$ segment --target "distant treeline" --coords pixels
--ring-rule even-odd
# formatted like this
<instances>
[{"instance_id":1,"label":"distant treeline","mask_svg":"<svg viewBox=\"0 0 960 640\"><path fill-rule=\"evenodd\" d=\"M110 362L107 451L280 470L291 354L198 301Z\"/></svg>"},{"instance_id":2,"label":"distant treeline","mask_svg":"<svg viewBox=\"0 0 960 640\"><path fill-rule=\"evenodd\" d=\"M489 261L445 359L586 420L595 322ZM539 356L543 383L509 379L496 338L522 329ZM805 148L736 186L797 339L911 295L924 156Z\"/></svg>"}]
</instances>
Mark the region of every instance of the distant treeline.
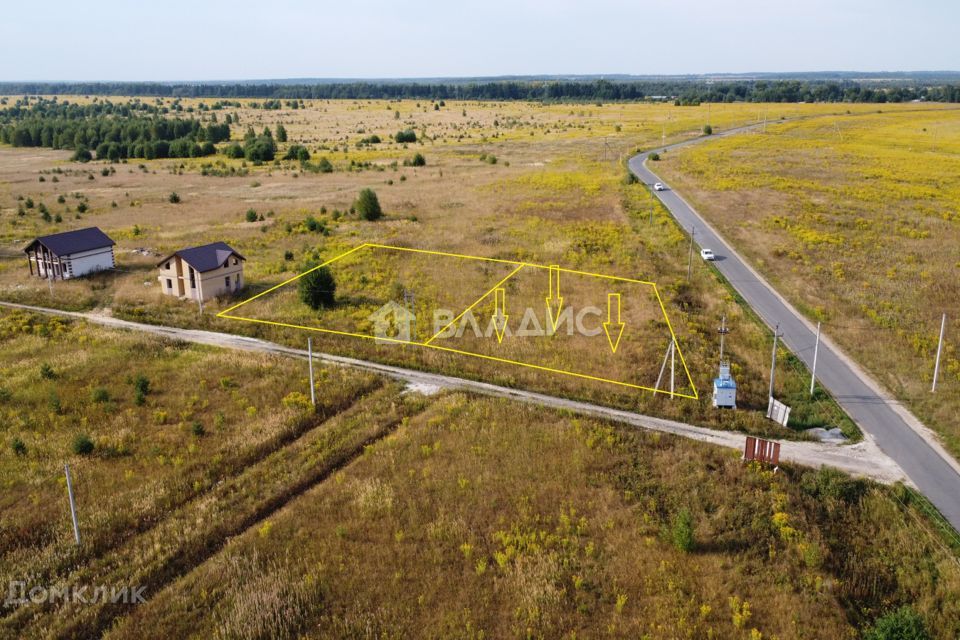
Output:
<instances>
[{"instance_id":1,"label":"distant treeline","mask_svg":"<svg viewBox=\"0 0 960 640\"><path fill-rule=\"evenodd\" d=\"M312 84L201 83L191 84L131 82L111 83L0 83L0 95L104 95L161 97L254 98L277 100L312 99L405 99L565 101L607 101L670 100L685 104L705 102L901 102L915 100L960 102L960 85L928 84L877 86L854 81L774 80L709 82L702 80L621 81L597 80L586 81L538 81L440 82L331 82Z\"/></svg>"},{"instance_id":2,"label":"distant treeline","mask_svg":"<svg viewBox=\"0 0 960 640\"><path fill-rule=\"evenodd\" d=\"M42 99L33 101L18 100L14 105L0 109L0 142L19 147L42 147L74 150L74 158L81 161L92 160L91 150L95 150L97 159L119 160L125 158L199 157L216 153L215 144L230 138L230 123L210 123L204 126L199 120L163 117L168 110L134 101L117 105L103 100L86 106Z\"/></svg>"}]
</instances>

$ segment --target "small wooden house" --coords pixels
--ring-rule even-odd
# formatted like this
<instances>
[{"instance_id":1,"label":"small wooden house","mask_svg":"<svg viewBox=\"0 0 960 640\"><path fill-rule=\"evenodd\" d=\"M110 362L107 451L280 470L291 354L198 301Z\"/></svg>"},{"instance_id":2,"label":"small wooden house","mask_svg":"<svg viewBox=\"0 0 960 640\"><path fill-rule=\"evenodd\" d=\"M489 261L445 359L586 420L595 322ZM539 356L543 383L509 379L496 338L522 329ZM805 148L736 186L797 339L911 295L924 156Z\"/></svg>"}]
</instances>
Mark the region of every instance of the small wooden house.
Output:
<instances>
[{"instance_id":1,"label":"small wooden house","mask_svg":"<svg viewBox=\"0 0 960 640\"><path fill-rule=\"evenodd\" d=\"M46 279L59 279L64 280L114 268L115 264L113 248L116 243L97 227L92 227L35 238L24 250L27 255L31 274Z\"/></svg>"},{"instance_id":2,"label":"small wooden house","mask_svg":"<svg viewBox=\"0 0 960 640\"><path fill-rule=\"evenodd\" d=\"M163 259L158 265L160 272L158 277L162 293L183 298L205 301L220 295L230 294L243 288L243 265L245 258L222 241L209 244L180 250Z\"/></svg>"}]
</instances>

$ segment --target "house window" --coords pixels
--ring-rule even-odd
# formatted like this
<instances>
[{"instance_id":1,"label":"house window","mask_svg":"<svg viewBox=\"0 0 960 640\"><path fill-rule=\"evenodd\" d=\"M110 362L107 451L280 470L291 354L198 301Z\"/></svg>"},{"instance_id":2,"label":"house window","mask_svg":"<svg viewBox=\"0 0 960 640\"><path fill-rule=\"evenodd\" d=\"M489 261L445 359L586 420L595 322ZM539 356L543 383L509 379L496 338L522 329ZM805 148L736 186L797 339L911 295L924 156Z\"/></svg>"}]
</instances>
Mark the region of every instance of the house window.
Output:
<instances>
[{"instance_id":1,"label":"house window","mask_svg":"<svg viewBox=\"0 0 960 640\"><path fill-rule=\"evenodd\" d=\"M230 276L226 276L225 281L226 288L229 289L231 285L230 280Z\"/></svg>"},{"instance_id":2,"label":"house window","mask_svg":"<svg viewBox=\"0 0 960 640\"><path fill-rule=\"evenodd\" d=\"M237 266L238 264L238 259L235 257L234 257L232 262L234 266Z\"/></svg>"},{"instance_id":3,"label":"house window","mask_svg":"<svg viewBox=\"0 0 960 640\"><path fill-rule=\"evenodd\" d=\"M172 280L168 278L167 280L166 278L167 288L172 290L173 289Z\"/></svg>"},{"instance_id":4,"label":"house window","mask_svg":"<svg viewBox=\"0 0 960 640\"><path fill-rule=\"evenodd\" d=\"M165 265L165 269L168 270L170 270L171 266L171 263L168 261Z\"/></svg>"},{"instance_id":5,"label":"house window","mask_svg":"<svg viewBox=\"0 0 960 640\"><path fill-rule=\"evenodd\" d=\"M195 275L196 273L194 269L190 267L190 285L191 289L195 289L196 288L196 284Z\"/></svg>"}]
</instances>

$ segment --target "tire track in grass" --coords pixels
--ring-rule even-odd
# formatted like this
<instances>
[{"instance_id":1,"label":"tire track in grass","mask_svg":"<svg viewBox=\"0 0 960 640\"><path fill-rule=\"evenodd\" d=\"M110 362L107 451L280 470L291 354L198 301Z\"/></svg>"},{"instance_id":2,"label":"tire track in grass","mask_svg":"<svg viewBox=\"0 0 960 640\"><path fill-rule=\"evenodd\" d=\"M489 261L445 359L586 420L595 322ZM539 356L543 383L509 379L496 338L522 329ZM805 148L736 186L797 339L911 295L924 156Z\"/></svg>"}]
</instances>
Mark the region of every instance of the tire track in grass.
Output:
<instances>
[{"instance_id":1,"label":"tire track in grass","mask_svg":"<svg viewBox=\"0 0 960 640\"><path fill-rule=\"evenodd\" d=\"M315 413L301 416L291 420L277 433L249 449L211 465L200 472L204 488L198 491L192 488L193 476L183 476L170 487L169 498L159 502L152 511L137 519L127 528L114 534L108 531L87 531L84 536L84 544L78 548L71 541L55 543L64 548L61 553L51 554L55 564L29 567L29 589L33 584L44 585L56 583L63 575L79 565L95 561L139 535L146 533L162 522L166 514L192 501L201 499L217 485L293 442L331 418L347 410L359 401L383 386L385 380L369 373L350 380L350 383L319 399Z\"/></svg>"},{"instance_id":2,"label":"tire track in grass","mask_svg":"<svg viewBox=\"0 0 960 640\"><path fill-rule=\"evenodd\" d=\"M324 480L361 454L366 447L392 432L408 417L420 412L428 402L419 396L401 395L401 385L390 384L344 412L326 421L294 442L266 457L237 476L223 482L208 494L179 508L152 530L131 540L120 549L76 570L58 585L96 585L145 587L144 597L148 598L219 551L231 537L239 534L271 515L290 501ZM100 603L47 605L41 612L33 604L22 607L5 621L3 631L16 637L77 638L98 637L120 618L131 612L131 604Z\"/></svg>"}]
</instances>

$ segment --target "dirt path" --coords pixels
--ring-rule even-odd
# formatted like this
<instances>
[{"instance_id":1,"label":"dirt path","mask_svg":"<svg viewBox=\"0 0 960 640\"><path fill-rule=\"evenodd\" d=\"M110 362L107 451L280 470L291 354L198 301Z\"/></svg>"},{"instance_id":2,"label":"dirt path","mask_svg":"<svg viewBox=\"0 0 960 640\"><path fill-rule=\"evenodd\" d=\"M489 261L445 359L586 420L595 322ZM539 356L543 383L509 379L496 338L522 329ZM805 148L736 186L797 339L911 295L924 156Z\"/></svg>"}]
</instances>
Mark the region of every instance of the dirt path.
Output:
<instances>
[{"instance_id":1,"label":"dirt path","mask_svg":"<svg viewBox=\"0 0 960 640\"><path fill-rule=\"evenodd\" d=\"M315 353L314 357L325 363L369 371L402 381L416 390L453 389L508 399L614 421L645 429L668 433L738 450L744 447L744 433L716 430L592 404L445 375L425 372L329 354ZM896 462L882 452L869 437L862 442L852 445L786 441L781 443L781 460L817 468L824 465L834 467L856 476L867 477L886 483L909 480ZM136 331L210 346L303 358L307 358L307 352L259 339L223 333L131 322L96 313L71 312L0 301L2 307L73 318L117 329Z\"/></svg>"}]
</instances>

